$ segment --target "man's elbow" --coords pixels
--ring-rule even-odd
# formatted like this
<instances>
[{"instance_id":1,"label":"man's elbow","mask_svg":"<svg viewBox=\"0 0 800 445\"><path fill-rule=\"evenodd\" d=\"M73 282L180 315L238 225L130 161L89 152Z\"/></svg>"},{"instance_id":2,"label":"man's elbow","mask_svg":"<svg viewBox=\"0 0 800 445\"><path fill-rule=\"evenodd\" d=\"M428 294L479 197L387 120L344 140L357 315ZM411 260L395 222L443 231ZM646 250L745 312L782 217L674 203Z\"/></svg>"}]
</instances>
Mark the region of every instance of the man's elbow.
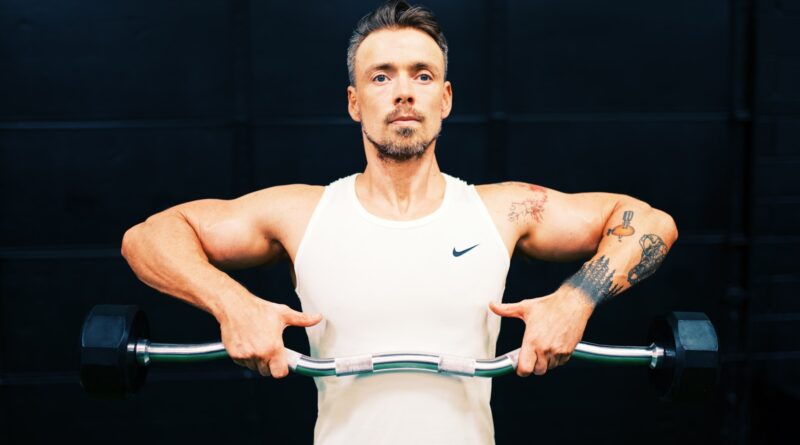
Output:
<instances>
[{"instance_id":1,"label":"man's elbow","mask_svg":"<svg viewBox=\"0 0 800 445\"><path fill-rule=\"evenodd\" d=\"M129 256L133 248L135 237L141 224L137 224L127 230L123 235L121 243L121 254L124 259L129 260Z\"/></svg>"},{"instance_id":2,"label":"man's elbow","mask_svg":"<svg viewBox=\"0 0 800 445\"><path fill-rule=\"evenodd\" d=\"M671 245L678 240L678 233L677 226L672 216L664 211L653 207L648 203L628 195L622 195L622 198L618 200L617 206L626 204L631 207L640 207L646 211L643 213L651 212L661 221L659 227L663 228L662 231L664 236L663 240Z\"/></svg>"},{"instance_id":3,"label":"man's elbow","mask_svg":"<svg viewBox=\"0 0 800 445\"><path fill-rule=\"evenodd\" d=\"M141 246L140 240L143 235L142 231L146 230L152 219L156 215L153 215L146 220L131 227L124 232L121 242L121 256L130 262L131 255L135 255L136 250Z\"/></svg>"},{"instance_id":4,"label":"man's elbow","mask_svg":"<svg viewBox=\"0 0 800 445\"><path fill-rule=\"evenodd\" d=\"M664 240L670 246L676 242L678 238L678 231L676 223L673 217L669 214L661 210L653 209L660 217L662 221Z\"/></svg>"}]
</instances>

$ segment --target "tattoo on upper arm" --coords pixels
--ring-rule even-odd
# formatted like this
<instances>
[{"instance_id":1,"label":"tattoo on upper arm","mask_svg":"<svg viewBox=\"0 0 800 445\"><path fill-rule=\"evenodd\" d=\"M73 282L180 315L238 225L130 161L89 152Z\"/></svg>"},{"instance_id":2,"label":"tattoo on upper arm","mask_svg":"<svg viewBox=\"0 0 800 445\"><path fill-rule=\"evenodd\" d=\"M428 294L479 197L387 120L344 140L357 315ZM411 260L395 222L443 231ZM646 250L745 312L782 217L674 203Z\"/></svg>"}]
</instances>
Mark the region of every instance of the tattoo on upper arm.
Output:
<instances>
[{"instance_id":1,"label":"tattoo on upper arm","mask_svg":"<svg viewBox=\"0 0 800 445\"><path fill-rule=\"evenodd\" d=\"M545 188L536 185L517 182L507 182L503 184L513 185L524 188L531 192L530 197L520 201L512 201L508 215L508 221L515 222L527 219L531 219L536 222L541 222L543 217L544 206L547 201L547 192Z\"/></svg>"},{"instance_id":2,"label":"tattoo on upper arm","mask_svg":"<svg viewBox=\"0 0 800 445\"><path fill-rule=\"evenodd\" d=\"M617 294L622 290L622 285L613 284L614 270L609 271L609 259L603 255L595 260L585 263L580 270L565 282L571 286L584 292L596 305L605 299L613 296Z\"/></svg>"},{"instance_id":3,"label":"tattoo on upper arm","mask_svg":"<svg viewBox=\"0 0 800 445\"><path fill-rule=\"evenodd\" d=\"M607 232L607 236L617 236L620 243L622 241L622 237L634 235L635 231L634 227L630 225L634 215L633 211L628 210L624 212L623 217L623 224L617 226L613 228L609 228Z\"/></svg>"},{"instance_id":4,"label":"tattoo on upper arm","mask_svg":"<svg viewBox=\"0 0 800 445\"><path fill-rule=\"evenodd\" d=\"M658 268L662 262L668 250L666 245L661 238L654 234L646 234L640 238L639 243L643 250L640 262L629 271L628 276L628 281L633 285L643 280L653 274Z\"/></svg>"}]
</instances>

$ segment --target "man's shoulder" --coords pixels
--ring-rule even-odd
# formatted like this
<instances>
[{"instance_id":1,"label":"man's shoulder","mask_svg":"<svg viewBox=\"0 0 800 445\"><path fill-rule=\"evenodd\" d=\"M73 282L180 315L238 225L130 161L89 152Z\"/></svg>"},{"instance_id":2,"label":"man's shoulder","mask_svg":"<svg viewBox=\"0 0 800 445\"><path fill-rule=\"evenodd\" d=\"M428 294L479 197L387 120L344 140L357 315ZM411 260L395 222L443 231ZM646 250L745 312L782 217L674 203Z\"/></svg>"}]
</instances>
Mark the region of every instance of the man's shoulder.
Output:
<instances>
[{"instance_id":1,"label":"man's shoulder","mask_svg":"<svg viewBox=\"0 0 800 445\"><path fill-rule=\"evenodd\" d=\"M283 246L292 258L295 253L303 232L325 189L323 185L299 184L289 184L267 187L251 193L246 198L250 202L249 207L258 220L261 227Z\"/></svg>"},{"instance_id":2,"label":"man's shoulder","mask_svg":"<svg viewBox=\"0 0 800 445\"><path fill-rule=\"evenodd\" d=\"M476 190L487 205L509 205L512 201L517 200L531 199L532 196L539 195L547 195L549 189L540 185L518 181L504 181L504 182L475 185Z\"/></svg>"},{"instance_id":3,"label":"man's shoulder","mask_svg":"<svg viewBox=\"0 0 800 445\"><path fill-rule=\"evenodd\" d=\"M326 187L321 185L301 184L289 184L268 187L253 193L255 195L259 195L260 200L274 211L283 211L296 213L304 209L313 208L320 199Z\"/></svg>"},{"instance_id":4,"label":"man's shoulder","mask_svg":"<svg viewBox=\"0 0 800 445\"><path fill-rule=\"evenodd\" d=\"M509 246L514 246L519 238L525 234L525 226L517 222L516 214L529 203L536 201L543 202L546 198L547 189L538 185L516 181L506 181L504 182L475 185L475 189L482 200L503 238Z\"/></svg>"},{"instance_id":5,"label":"man's shoulder","mask_svg":"<svg viewBox=\"0 0 800 445\"><path fill-rule=\"evenodd\" d=\"M262 190L270 190L271 194L277 197L291 199L312 199L316 196L321 195L325 188L325 185L319 185L296 183L295 184L277 185Z\"/></svg>"}]
</instances>

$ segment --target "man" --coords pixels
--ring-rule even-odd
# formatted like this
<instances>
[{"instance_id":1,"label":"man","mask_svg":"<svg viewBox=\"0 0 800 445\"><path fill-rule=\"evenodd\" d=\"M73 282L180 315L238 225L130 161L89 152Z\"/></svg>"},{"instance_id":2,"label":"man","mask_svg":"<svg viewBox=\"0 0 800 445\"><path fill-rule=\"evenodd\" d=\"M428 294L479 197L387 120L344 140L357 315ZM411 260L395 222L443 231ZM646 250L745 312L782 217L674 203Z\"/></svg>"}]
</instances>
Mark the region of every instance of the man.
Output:
<instances>
[{"instance_id":1,"label":"man","mask_svg":"<svg viewBox=\"0 0 800 445\"><path fill-rule=\"evenodd\" d=\"M278 379L288 374L281 333L288 325L306 327L312 356L329 357L397 351L419 351L482 358L494 357L501 316L521 318L526 324L517 370L518 376L541 375L569 360L596 305L654 273L678 235L672 217L633 197L607 193L566 194L542 186L516 182L473 186L441 172L435 157L437 135L452 106L452 86L447 79L447 43L431 12L393 0L362 19L357 25L347 54L351 85L347 89L349 115L361 125L367 165L363 173L342 178L325 187L299 184L268 188L231 200L200 200L175 206L130 229L123 238L122 252L141 281L213 314L220 323L223 344L236 363ZM314 435L316 443L494 443L490 406L491 380L424 373L389 373L360 376L317 378L319 413ZM590 258L581 269L552 294L511 304L501 304L510 258L515 251L543 260L560 261ZM304 313L256 297L219 269L251 267L284 257L293 262L292 276Z\"/></svg>"}]
</instances>

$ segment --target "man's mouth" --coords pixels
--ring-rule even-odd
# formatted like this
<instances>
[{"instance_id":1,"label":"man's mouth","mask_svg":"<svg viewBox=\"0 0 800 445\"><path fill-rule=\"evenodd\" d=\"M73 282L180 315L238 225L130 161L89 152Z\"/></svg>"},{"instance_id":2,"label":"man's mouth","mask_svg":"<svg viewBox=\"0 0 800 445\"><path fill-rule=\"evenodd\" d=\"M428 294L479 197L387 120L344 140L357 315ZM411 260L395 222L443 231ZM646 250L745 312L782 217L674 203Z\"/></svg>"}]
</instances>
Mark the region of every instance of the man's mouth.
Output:
<instances>
[{"instance_id":1,"label":"man's mouth","mask_svg":"<svg viewBox=\"0 0 800 445\"><path fill-rule=\"evenodd\" d=\"M401 116L390 120L390 124L400 125L403 126L414 125L415 123L419 123L419 119L413 116Z\"/></svg>"},{"instance_id":2,"label":"man's mouth","mask_svg":"<svg viewBox=\"0 0 800 445\"><path fill-rule=\"evenodd\" d=\"M389 116L388 122L389 124L408 125L412 124L414 122L421 122L423 118L412 110L410 110L406 113L401 114L394 116Z\"/></svg>"}]
</instances>

